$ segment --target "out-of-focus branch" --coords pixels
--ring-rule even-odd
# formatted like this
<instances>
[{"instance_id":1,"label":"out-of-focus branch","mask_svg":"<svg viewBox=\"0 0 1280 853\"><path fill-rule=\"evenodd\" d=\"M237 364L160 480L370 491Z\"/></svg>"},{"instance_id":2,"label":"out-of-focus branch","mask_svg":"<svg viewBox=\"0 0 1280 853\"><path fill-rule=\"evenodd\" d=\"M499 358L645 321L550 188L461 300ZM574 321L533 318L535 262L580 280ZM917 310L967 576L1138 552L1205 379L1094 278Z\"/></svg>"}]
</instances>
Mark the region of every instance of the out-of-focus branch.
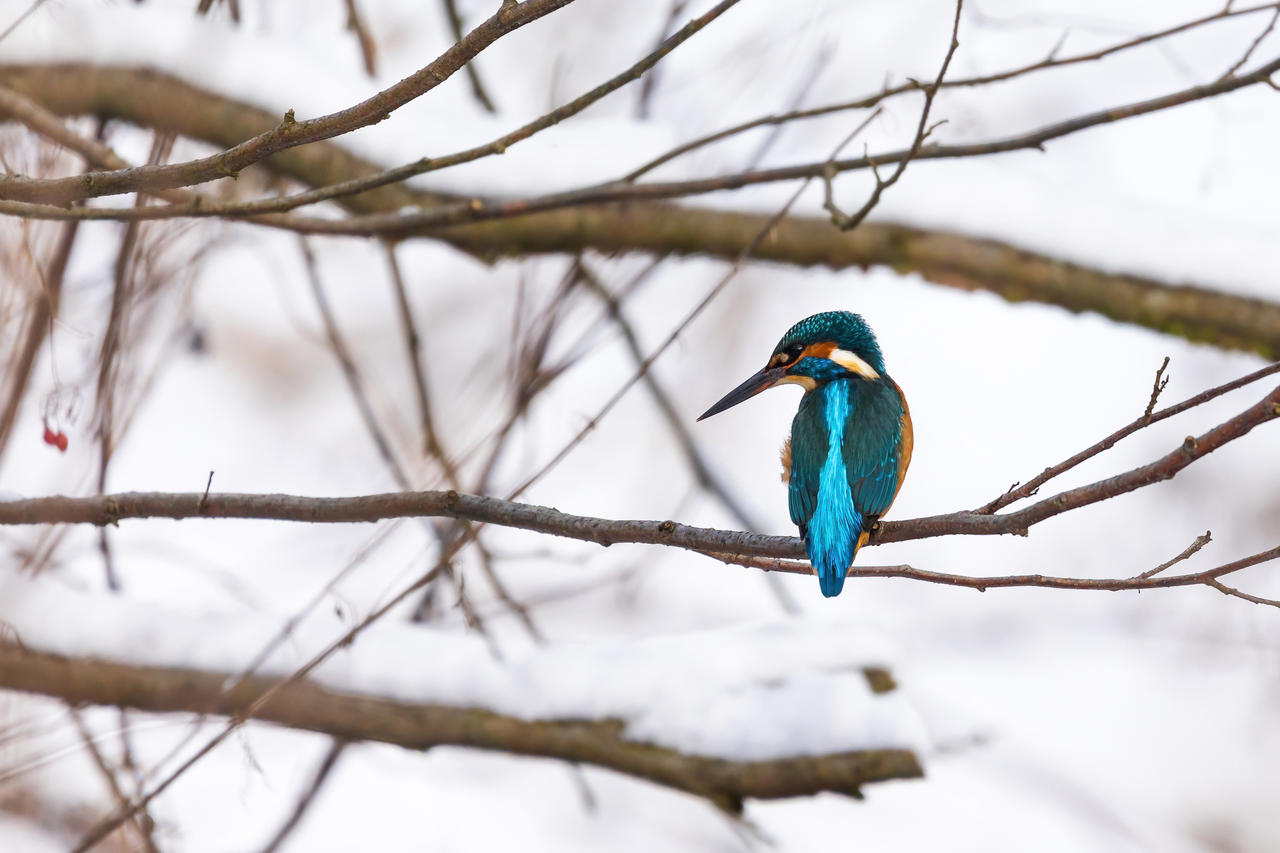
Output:
<instances>
[{"instance_id":1,"label":"out-of-focus branch","mask_svg":"<svg viewBox=\"0 0 1280 853\"><path fill-rule=\"evenodd\" d=\"M394 452L390 440L374 412L361 375L337 325L337 320L326 297L317 262L305 238L299 237L299 243L309 284L324 326L327 344L338 362L346 384L366 429L394 481L403 491L408 492L413 488L407 471ZM464 591L451 561L441 558L440 565L443 573L453 585L459 605L469 625L489 637L488 631ZM438 540L441 554L449 553L454 542L460 541L466 527L441 523L425 523L426 530Z\"/></svg>"},{"instance_id":2,"label":"out-of-focus branch","mask_svg":"<svg viewBox=\"0 0 1280 853\"><path fill-rule=\"evenodd\" d=\"M1187 284L1172 284L1147 277L1112 272L1022 249L1008 243L948 231L869 221L850 233L840 233L826 218L792 216L783 221L750 254L755 259L802 267L819 266L838 269L884 266L903 274L914 273L935 284L964 290L993 292L1012 302L1041 302L1076 312L1092 311L1117 321L1146 327L1188 340L1257 353L1269 359L1280 358L1280 303ZM623 206L593 206L448 229L437 235L482 257L592 250L607 253L635 252L736 258L765 224L765 215L657 204L635 204Z\"/></svg>"},{"instance_id":3,"label":"out-of-focus branch","mask_svg":"<svg viewBox=\"0 0 1280 853\"><path fill-rule=\"evenodd\" d=\"M406 213L372 214L339 220L294 217L282 225L308 233L355 236L382 234L399 237L430 232L443 226L514 217L597 203L648 201L682 198L762 184L830 176L839 173L869 169L910 160L930 160L972 158L1024 150L1042 150L1048 142L1092 128L1223 95L1250 86L1269 83L1271 76L1280 71L1280 57L1249 73L1183 89L1163 96L1095 111L1012 136L982 142L944 145L934 143L917 150L913 147L854 158L833 160L680 181L629 183L621 180L567 191L526 198L490 200L474 199ZM116 209L107 214L95 209L75 217L129 218L129 209ZM54 211L30 209L33 216L60 218Z\"/></svg>"},{"instance_id":4,"label":"out-of-focus branch","mask_svg":"<svg viewBox=\"0 0 1280 853\"><path fill-rule=\"evenodd\" d=\"M400 182L412 177L503 153L511 146L561 122L643 75L676 48L740 1L723 0L719 4L691 21L646 56L621 73L571 101L489 143L435 158L421 158L402 166L291 196L222 205L211 204L204 200L192 201L157 216L164 218L183 210L194 216L219 215L232 211L237 216L277 213L326 200L343 198ZM49 201L49 199L30 198L32 187L48 185L30 179L28 184L20 186L16 195L6 189L5 179L0 175L0 199L13 199L3 209L13 212L21 201ZM290 227L291 218L267 217L253 220L279 227ZM261 132L255 139L266 139L279 134L282 126L269 119L269 129ZM135 183L148 177L148 173L134 169L127 172ZM255 140L251 140L233 146L223 157L239 150ZM203 161L193 161L185 166L190 170ZM131 189L147 190L144 186L131 186ZM37 205L26 208L34 211L42 206ZM213 177L225 177L225 171ZM290 111L285 124L292 120Z\"/></svg>"},{"instance_id":5,"label":"out-of-focus branch","mask_svg":"<svg viewBox=\"0 0 1280 853\"><path fill-rule=\"evenodd\" d=\"M452 488L461 488L457 468L440 440L433 416L425 370L422 361L422 341L410 306L406 287L394 244L388 243L383 246L396 305L397 312L406 350L406 359L413 382L423 436L423 451L440 465L446 482Z\"/></svg>"},{"instance_id":6,"label":"out-of-focus branch","mask_svg":"<svg viewBox=\"0 0 1280 853\"><path fill-rule=\"evenodd\" d=\"M306 788L299 797L294 807L274 835L261 850L260 853L275 853L294 831L315 801L342 755L350 744L350 740L335 738L330 744Z\"/></svg>"},{"instance_id":7,"label":"out-of-focus branch","mask_svg":"<svg viewBox=\"0 0 1280 853\"><path fill-rule=\"evenodd\" d=\"M376 76L376 44L364 21L354 0L344 0L347 13L347 28L355 34L361 53L362 59L366 73L371 77ZM460 31L455 34L455 41L461 41L463 36Z\"/></svg>"},{"instance_id":8,"label":"out-of-focus branch","mask_svg":"<svg viewBox=\"0 0 1280 853\"><path fill-rule=\"evenodd\" d=\"M521 3L503 3L499 10L431 63L397 83L354 106L316 119L296 121L291 109L274 127L215 155L183 163L92 173L65 179L36 179L0 175L0 198L56 204L100 196L183 187L227 177L278 152L350 132L385 119L393 111L433 89L501 37L569 4L573 0L527 0Z\"/></svg>"},{"instance_id":9,"label":"out-of-focus branch","mask_svg":"<svg viewBox=\"0 0 1280 853\"><path fill-rule=\"evenodd\" d=\"M763 184L817 178L831 179L837 174L918 160L959 159L1028 150L1043 150L1046 143L1088 129L1220 96L1251 86L1270 83L1271 76L1280 71L1280 57L1246 74L1228 77L1139 102L1107 108L1043 126L1021 134L977 143L920 145L871 155L680 181L632 183L623 179L540 196L509 199L470 198L416 211L361 215L339 220L311 217L259 217L256 222L305 233L353 236L383 235L397 238L430 233L442 227L512 217L601 203L669 200ZM221 206L181 205L141 212L128 208L80 208L70 211L48 203L28 204L27 190L7 191L4 177L0 177L0 198L15 199L0 204L0 213L30 218L127 220L137 218L171 218L251 215L296 204L274 199ZM490 148L493 144L452 156L473 159L472 152ZM405 176L427 170L411 163Z\"/></svg>"},{"instance_id":10,"label":"out-of-focus branch","mask_svg":"<svg viewBox=\"0 0 1280 853\"><path fill-rule=\"evenodd\" d=\"M658 381L652 370L643 371L642 381L658 408L684 456L688 467L699 486L715 498L734 518L739 525L749 531L757 531L763 528L732 491L714 472L695 441L684 418L665 389ZM636 332L623 312L621 303L580 256L575 262L588 288L601 299L609 316L618 329L630 356L637 369L644 363L646 357ZM771 591L782 609L792 615L800 610L786 588L768 575Z\"/></svg>"},{"instance_id":11,"label":"out-of-focus branch","mask_svg":"<svg viewBox=\"0 0 1280 853\"><path fill-rule=\"evenodd\" d=\"M74 659L6 644L0 646L0 687L55 696L71 702L126 706L154 713L203 712L238 718L248 715L256 697L274 688L272 697L252 712L252 718L350 740L382 742L417 750L453 745L591 764L707 798L727 808L739 808L743 799L775 799L830 791L856 795L862 784L922 776L916 755L905 749L883 749L757 761L737 761L688 753L627 738L623 724L616 720L525 720L478 708L400 702L382 697L342 693L302 679L282 686L266 676L243 679L228 693L226 673L141 666L100 660Z\"/></svg>"},{"instance_id":12,"label":"out-of-focus branch","mask_svg":"<svg viewBox=\"0 0 1280 853\"><path fill-rule=\"evenodd\" d=\"M118 780L115 769L111 767L93 735L86 724L80 711L73 706L70 710L70 718L86 751L96 767L117 805L122 806L129 801ZM129 822L140 840L142 849L147 853L160 853L154 839L155 822L149 813L143 810Z\"/></svg>"},{"instance_id":13,"label":"out-of-focus branch","mask_svg":"<svg viewBox=\"0 0 1280 853\"><path fill-rule=\"evenodd\" d=\"M473 94L479 104L489 113L496 113L497 109L480 78L476 64L473 60L467 64L464 69ZM456 42L463 37L463 22L455 0L443 0L444 9Z\"/></svg>"},{"instance_id":14,"label":"out-of-focus branch","mask_svg":"<svg viewBox=\"0 0 1280 853\"><path fill-rule=\"evenodd\" d=\"M66 269L78 230L78 223L68 222L63 225L38 293L32 301L19 343L11 355L3 389L4 397L0 404L0 457L8 443L38 355L57 315Z\"/></svg>"},{"instance_id":15,"label":"out-of-focus branch","mask_svg":"<svg viewBox=\"0 0 1280 853\"><path fill-rule=\"evenodd\" d=\"M638 94L635 114L638 119L649 119L650 104L658 81L658 72L646 76L642 83ZM688 0L672 0L670 8L664 21L658 41L660 45L666 39L687 5Z\"/></svg>"},{"instance_id":16,"label":"out-of-focus branch","mask_svg":"<svg viewBox=\"0 0 1280 853\"><path fill-rule=\"evenodd\" d=\"M751 253L753 258L797 266L855 267L884 266L946 286L995 292L1012 301L1038 301L1077 311L1094 311L1121 322L1132 323L1188 339L1280 359L1280 306L1274 302L1098 269L1023 250L1007 243L949 232L869 221L848 235L836 232L825 218L792 216L782 222ZM596 250L606 253L637 252L737 258L769 220L767 215L681 207L657 202L622 205L592 205L420 233L450 242L480 257ZM112 116L225 145L261 131L276 119L263 111L210 93L157 72L84 66L45 65L41 66L0 66L0 82L60 115L91 113ZM283 174L313 186L329 186L377 173L380 169L330 143L317 143L275 155L269 165ZM341 199L349 211L366 213L440 204L440 196L393 185Z\"/></svg>"},{"instance_id":17,"label":"out-of-focus branch","mask_svg":"<svg viewBox=\"0 0 1280 853\"><path fill-rule=\"evenodd\" d=\"M279 116L245 103L226 98L159 71L142 68L117 68L79 64L0 65L0 83L58 116L92 114L169 132L228 148L271 131L279 122ZM277 173L313 186L327 186L366 177L382 171L378 165L356 156L331 143L323 142L280 151L264 164ZM414 191L402 185L391 185L342 199L348 210L370 212L438 202L442 197ZM95 155L103 154L77 146L75 150L101 169L122 170L129 166L111 152L112 161ZM0 100L0 111L28 124L27 118ZM39 126L29 125L48 136Z\"/></svg>"}]
</instances>

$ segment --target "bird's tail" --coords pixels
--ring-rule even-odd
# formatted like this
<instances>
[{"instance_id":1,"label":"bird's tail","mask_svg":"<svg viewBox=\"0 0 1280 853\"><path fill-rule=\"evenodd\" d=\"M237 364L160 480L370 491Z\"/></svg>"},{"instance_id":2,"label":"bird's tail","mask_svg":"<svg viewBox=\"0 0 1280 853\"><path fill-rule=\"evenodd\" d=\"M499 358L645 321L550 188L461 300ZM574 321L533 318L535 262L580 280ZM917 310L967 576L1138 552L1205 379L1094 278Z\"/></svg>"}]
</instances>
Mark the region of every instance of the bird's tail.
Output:
<instances>
[{"instance_id":1,"label":"bird's tail","mask_svg":"<svg viewBox=\"0 0 1280 853\"><path fill-rule=\"evenodd\" d=\"M867 541L868 533L862 531L861 518L858 518L851 537L846 531L838 531L832 536L821 536L821 529L807 528L805 540L807 553L818 577L821 591L824 597L835 597L842 591L847 574L859 548Z\"/></svg>"}]
</instances>

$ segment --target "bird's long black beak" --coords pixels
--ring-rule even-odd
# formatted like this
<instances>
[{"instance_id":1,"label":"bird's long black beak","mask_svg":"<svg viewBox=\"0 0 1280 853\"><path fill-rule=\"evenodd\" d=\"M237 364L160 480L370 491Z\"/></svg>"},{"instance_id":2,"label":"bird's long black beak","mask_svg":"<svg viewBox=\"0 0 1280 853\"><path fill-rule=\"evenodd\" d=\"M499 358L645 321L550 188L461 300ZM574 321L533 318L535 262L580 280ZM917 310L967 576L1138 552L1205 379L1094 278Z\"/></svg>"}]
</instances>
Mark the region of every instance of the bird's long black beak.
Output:
<instances>
[{"instance_id":1,"label":"bird's long black beak","mask_svg":"<svg viewBox=\"0 0 1280 853\"><path fill-rule=\"evenodd\" d=\"M699 417L698 422L730 408L750 398L772 386L784 376L785 372L785 367L766 367L749 378L722 398Z\"/></svg>"}]
</instances>

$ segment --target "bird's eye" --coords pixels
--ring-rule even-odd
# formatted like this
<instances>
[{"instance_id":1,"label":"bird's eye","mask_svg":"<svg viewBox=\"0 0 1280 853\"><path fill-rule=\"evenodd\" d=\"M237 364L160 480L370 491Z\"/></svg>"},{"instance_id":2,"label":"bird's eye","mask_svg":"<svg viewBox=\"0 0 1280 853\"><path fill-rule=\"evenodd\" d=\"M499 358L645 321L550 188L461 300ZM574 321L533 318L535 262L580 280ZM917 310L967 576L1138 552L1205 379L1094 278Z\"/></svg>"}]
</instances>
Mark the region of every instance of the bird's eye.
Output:
<instances>
[{"instance_id":1,"label":"bird's eye","mask_svg":"<svg viewBox=\"0 0 1280 853\"><path fill-rule=\"evenodd\" d=\"M769 362L769 366L774 367L778 367L794 363L800 356L806 347L802 344L798 343L790 346L783 350L774 353Z\"/></svg>"}]
</instances>

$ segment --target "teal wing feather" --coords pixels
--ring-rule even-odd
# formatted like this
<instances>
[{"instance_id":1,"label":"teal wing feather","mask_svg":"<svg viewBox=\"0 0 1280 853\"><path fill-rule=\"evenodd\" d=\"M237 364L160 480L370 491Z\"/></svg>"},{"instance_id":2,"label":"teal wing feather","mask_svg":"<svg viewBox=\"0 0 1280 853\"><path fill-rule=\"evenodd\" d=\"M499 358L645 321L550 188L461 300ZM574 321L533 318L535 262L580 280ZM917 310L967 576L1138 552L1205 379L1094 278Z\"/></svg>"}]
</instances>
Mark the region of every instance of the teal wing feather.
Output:
<instances>
[{"instance_id":1,"label":"teal wing feather","mask_svg":"<svg viewBox=\"0 0 1280 853\"><path fill-rule=\"evenodd\" d=\"M820 483L821 470L826 457L829 438L827 428L823 421L821 409L816 400L805 397L792 423L790 470L788 486L788 499L791 521L799 527L803 538L806 534L806 529L816 510Z\"/></svg>"},{"instance_id":2,"label":"teal wing feather","mask_svg":"<svg viewBox=\"0 0 1280 853\"><path fill-rule=\"evenodd\" d=\"M888 510L898 490L900 473L899 461L903 451L903 402L895 386L888 382L863 383L859 390L857 402L851 409L842 450L847 479L855 508L867 519L866 526Z\"/></svg>"}]
</instances>

